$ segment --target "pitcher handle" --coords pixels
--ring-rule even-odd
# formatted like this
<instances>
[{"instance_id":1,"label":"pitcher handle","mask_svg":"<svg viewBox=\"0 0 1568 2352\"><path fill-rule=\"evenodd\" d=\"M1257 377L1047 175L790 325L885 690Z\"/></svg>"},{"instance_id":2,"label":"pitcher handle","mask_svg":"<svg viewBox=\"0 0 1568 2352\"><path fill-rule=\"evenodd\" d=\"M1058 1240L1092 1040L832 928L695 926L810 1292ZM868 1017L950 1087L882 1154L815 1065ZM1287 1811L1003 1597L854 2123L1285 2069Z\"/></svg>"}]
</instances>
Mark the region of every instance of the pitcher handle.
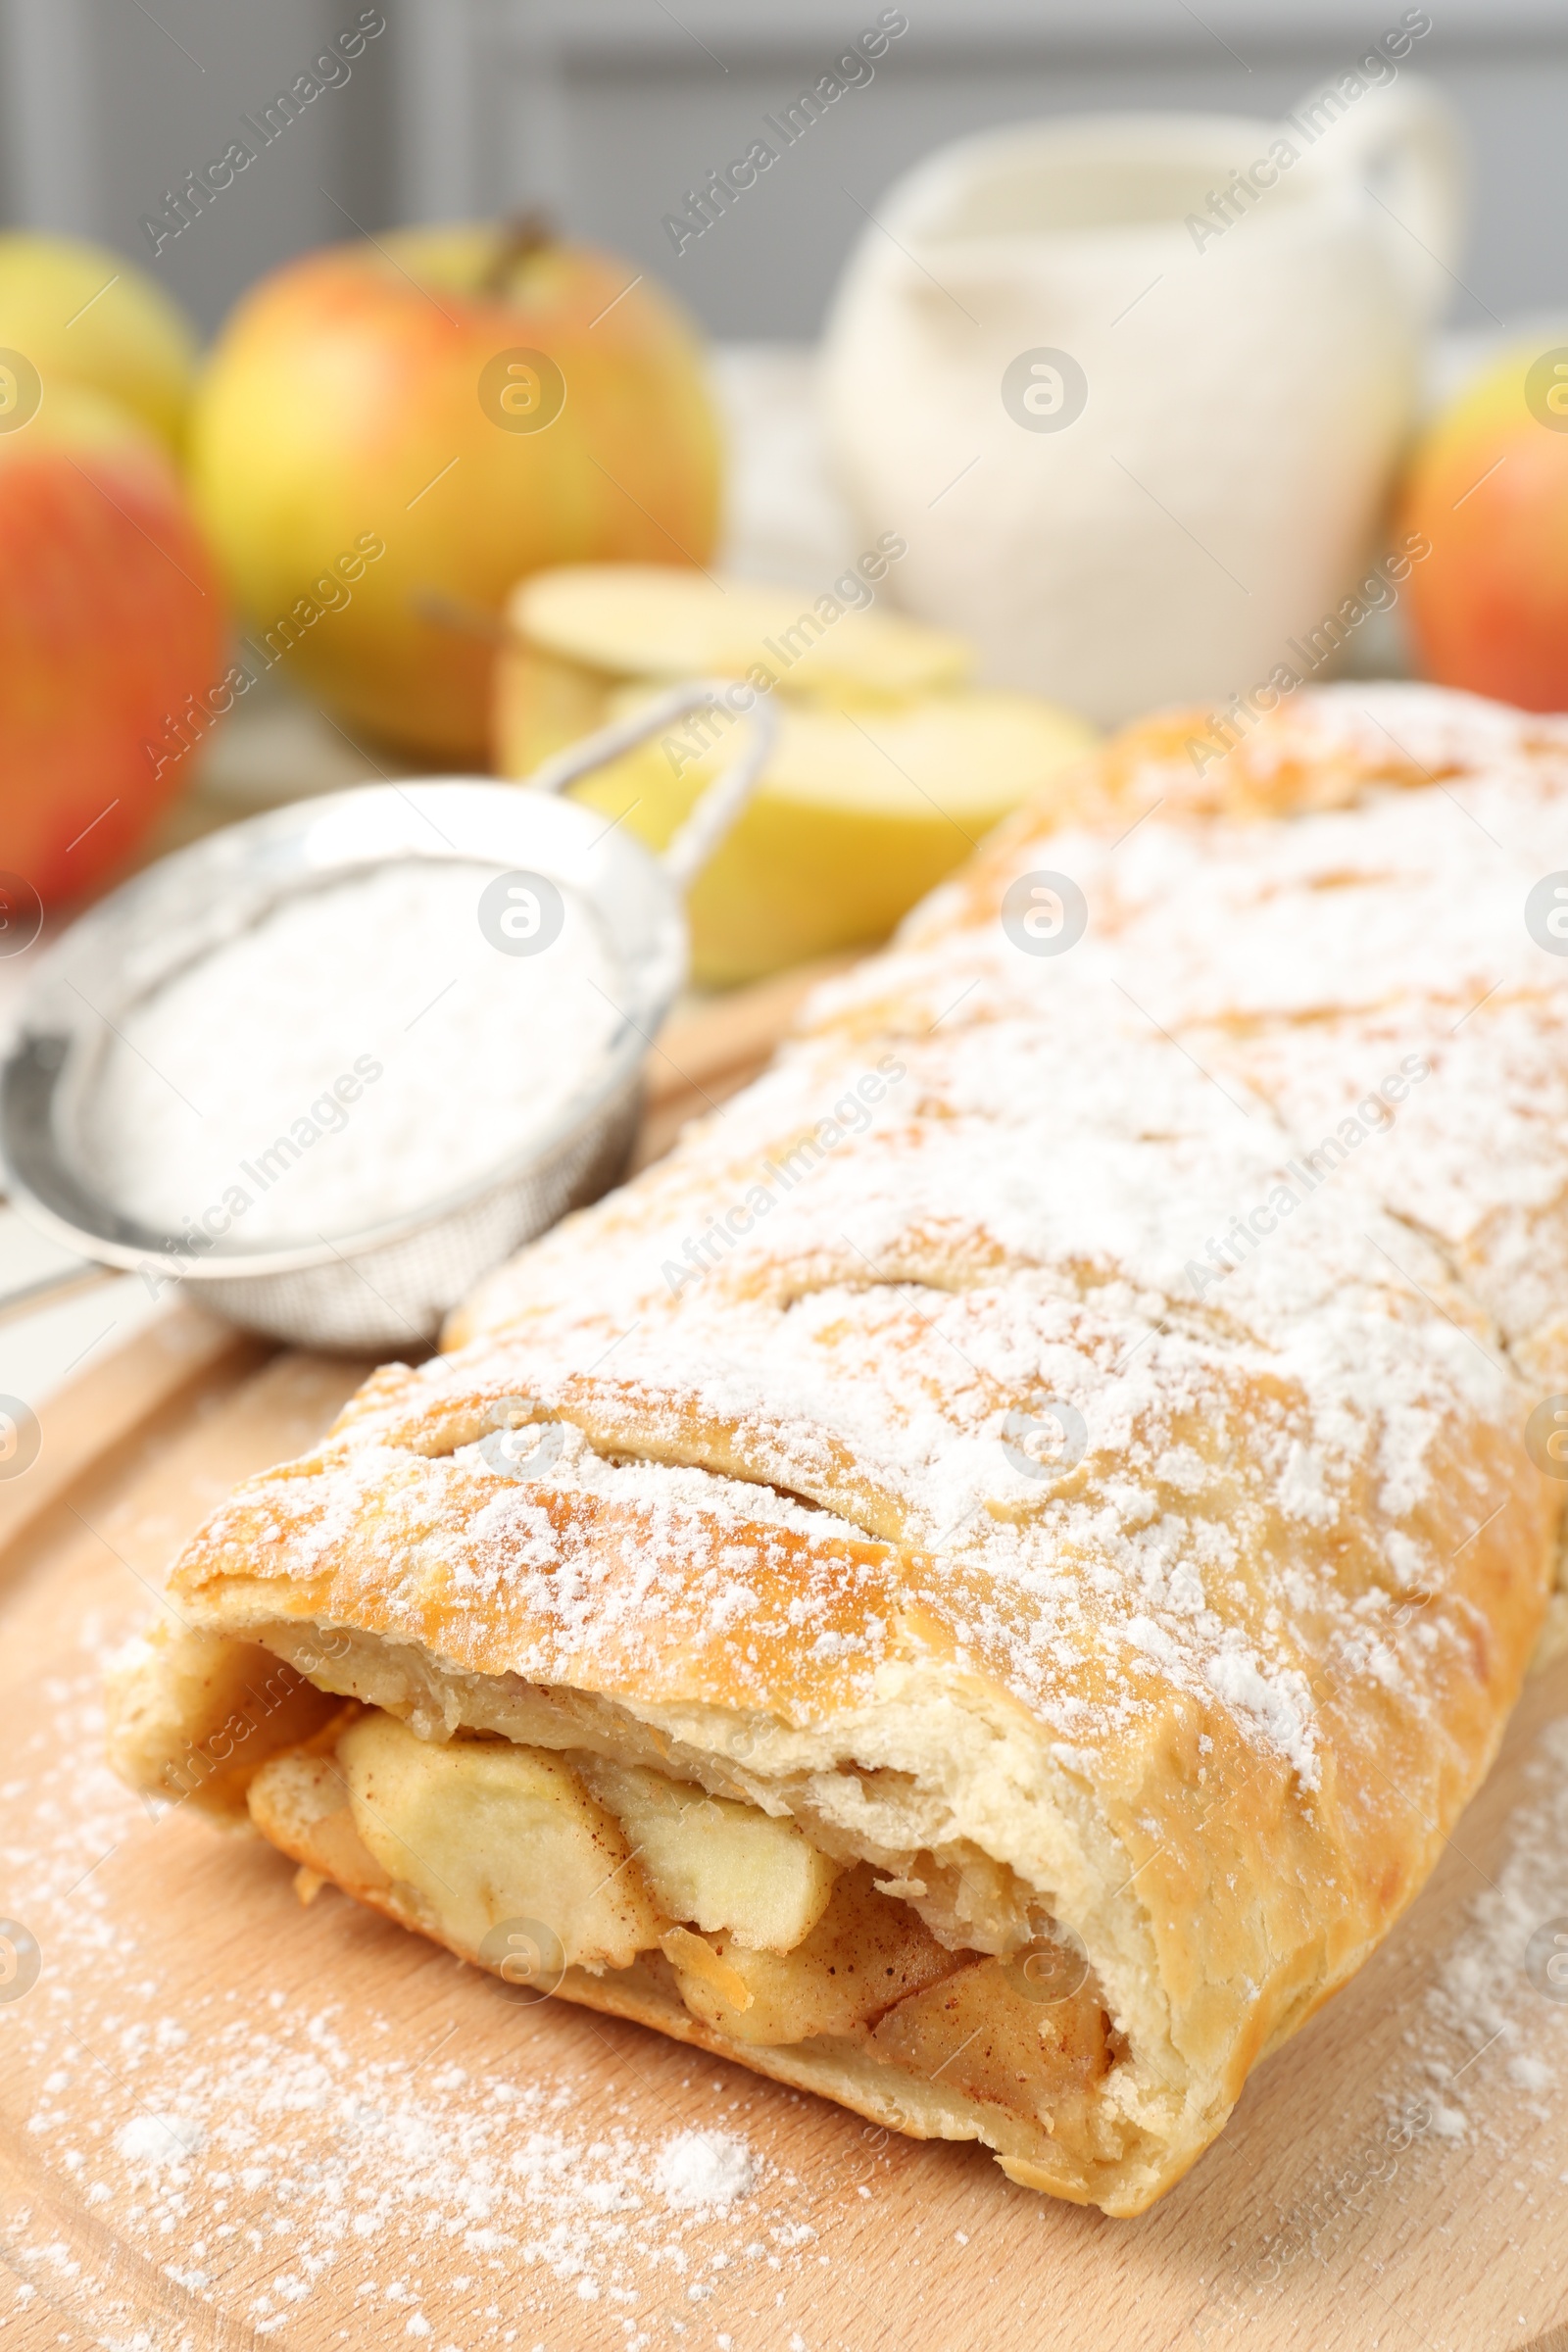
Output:
<instances>
[{"instance_id":1,"label":"pitcher handle","mask_svg":"<svg viewBox=\"0 0 1568 2352\"><path fill-rule=\"evenodd\" d=\"M1469 185L1467 141L1457 114L1433 82L1413 75L1369 96L1335 126L1344 166L1364 187L1392 263L1405 288L1418 322L1430 325L1442 312L1458 282L1453 268L1460 256Z\"/></svg>"}]
</instances>

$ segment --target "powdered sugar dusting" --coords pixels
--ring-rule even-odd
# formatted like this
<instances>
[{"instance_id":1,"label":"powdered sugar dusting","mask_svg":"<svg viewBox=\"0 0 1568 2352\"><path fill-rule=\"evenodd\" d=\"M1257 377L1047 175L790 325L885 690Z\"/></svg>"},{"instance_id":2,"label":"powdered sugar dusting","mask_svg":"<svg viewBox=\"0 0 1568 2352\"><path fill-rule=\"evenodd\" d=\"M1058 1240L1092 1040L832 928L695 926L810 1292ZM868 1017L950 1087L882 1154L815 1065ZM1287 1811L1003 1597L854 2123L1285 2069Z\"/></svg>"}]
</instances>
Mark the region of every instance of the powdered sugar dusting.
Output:
<instances>
[{"instance_id":1,"label":"powdered sugar dusting","mask_svg":"<svg viewBox=\"0 0 1568 2352\"><path fill-rule=\"evenodd\" d=\"M9 2123L69 2234L69 2311L129 2345L153 2291L105 2249L119 2242L189 2299L157 2341L194 2340L213 2309L262 2338L317 2328L325 2340L384 2341L394 2331L466 2351L562 2341L562 2312L596 2306L629 2346L644 2346L700 2321L707 2340L763 2310L787 2331L795 2279L821 2259L799 2180L766 2148L778 2136L767 2085L747 2085L700 2055L635 2049L636 2032L549 2005L560 2036L423 1942L390 1933L388 1996L405 1987L401 2022L330 1989L300 1942L354 1918L340 1896L301 1916L276 1857L212 1843L211 1827L162 1809L154 1822L101 1765L100 1653L81 1675L50 1684L51 1726L9 1758L6 1900L43 1946L44 1972L24 2001L0 2005ZM223 1973L187 1965L184 1936L211 1933L213 1899L249 1932L219 1941ZM19 2224L18 2268L47 2282L58 2269L43 2212ZM208 1894L195 1908L180 1872L199 1854Z\"/></svg>"},{"instance_id":2,"label":"powdered sugar dusting","mask_svg":"<svg viewBox=\"0 0 1568 2352\"><path fill-rule=\"evenodd\" d=\"M202 2126L190 2118L178 2115L165 2116L148 2112L135 2116L119 2131L114 2141L116 2152L129 2164L155 2167L181 2162L199 2149L204 2134Z\"/></svg>"},{"instance_id":3,"label":"powdered sugar dusting","mask_svg":"<svg viewBox=\"0 0 1568 2352\"><path fill-rule=\"evenodd\" d=\"M1560 1719L1543 1733L1525 1774L1527 1795L1508 1820L1505 1849L1487 1886L1474 1897L1427 1993L1428 2029L1408 2034L1405 2040L1422 2051L1419 2069L1427 2095L1435 2095L1449 2138L1462 2139L1470 2129L1469 2108L1487 2084L1478 2063L1488 2056L1530 2104L1550 2089L1558 2096L1568 2063L1568 1966L1549 1973L1551 1958L1568 1953L1568 1719Z\"/></svg>"},{"instance_id":4,"label":"powdered sugar dusting","mask_svg":"<svg viewBox=\"0 0 1568 2352\"><path fill-rule=\"evenodd\" d=\"M633 1614L684 1606L715 1648L765 1614L763 1570L838 1534L913 1545L936 1562L974 1572L999 1595L980 1633L989 1669L1077 1748L1123 1743L1149 1710L1152 1670L1318 1787L1324 1705L1339 1680L1373 1680L1430 1731L1463 1663L1465 1591L1498 1508L1516 1511L1514 1557L1527 1561L1546 1506L1517 1443L1539 1380L1568 1349L1568 1252L1542 1245L1568 1173L1568 1004L1561 966L1526 933L1520 908L1554 825L1568 843L1568 732L1453 698L1360 688L1296 699L1287 724L1249 743L1251 763L1341 765L1349 801L1285 824L1152 814L1132 828L1050 832L1026 820L913 915L893 951L820 995L805 1034L752 1086L633 1185L549 1237L490 1283L468 1349L377 1388L315 1476L254 1491L212 1535L242 1552L274 1506L284 1568L350 1550L404 1639L419 1638L415 1562L488 1602L520 1584L539 1633L509 1662L545 1680L609 1637L634 1656ZM585 1434L543 1482L570 1508L547 1521L537 1485L500 1497L466 1438L515 1394ZM1064 956L1023 954L998 916L1007 887L1045 864L1074 876L1091 907L1087 935ZM1045 1477L1007 1437L1059 1415L1084 1434L1075 1461ZM802 1654L850 1664L840 1626L812 1600L799 1620ZM1191 769L1179 753L1140 768L1140 790L1191 801ZM1453 1476L1485 1429L1502 1438L1495 1475ZM1403 1609L1410 1592L1455 1593L1457 1608ZM868 1697L886 1656L871 1643L856 1690ZM608 1575L612 1530L640 1566ZM444 1457L430 1416L450 1414L460 1438ZM693 1560L726 1558L700 1588Z\"/></svg>"},{"instance_id":5,"label":"powdered sugar dusting","mask_svg":"<svg viewBox=\"0 0 1568 2352\"><path fill-rule=\"evenodd\" d=\"M759 2171L754 2153L744 2140L723 2132L686 2132L676 2134L661 2152L655 2171L655 2183L670 2204L679 2207L727 2207L750 2190Z\"/></svg>"}]
</instances>

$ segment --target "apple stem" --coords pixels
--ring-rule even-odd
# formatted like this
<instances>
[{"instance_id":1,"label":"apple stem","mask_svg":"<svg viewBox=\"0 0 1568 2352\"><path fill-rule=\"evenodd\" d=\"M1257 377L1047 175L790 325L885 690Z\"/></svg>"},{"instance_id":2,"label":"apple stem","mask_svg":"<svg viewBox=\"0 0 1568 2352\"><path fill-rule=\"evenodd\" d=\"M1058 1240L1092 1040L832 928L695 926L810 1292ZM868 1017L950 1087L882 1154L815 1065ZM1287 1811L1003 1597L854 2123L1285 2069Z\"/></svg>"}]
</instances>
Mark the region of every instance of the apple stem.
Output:
<instances>
[{"instance_id":1,"label":"apple stem","mask_svg":"<svg viewBox=\"0 0 1568 2352\"><path fill-rule=\"evenodd\" d=\"M500 294L506 291L514 270L539 251L558 241L554 222L544 208L534 207L513 217L501 224L497 249L478 285L482 294Z\"/></svg>"}]
</instances>

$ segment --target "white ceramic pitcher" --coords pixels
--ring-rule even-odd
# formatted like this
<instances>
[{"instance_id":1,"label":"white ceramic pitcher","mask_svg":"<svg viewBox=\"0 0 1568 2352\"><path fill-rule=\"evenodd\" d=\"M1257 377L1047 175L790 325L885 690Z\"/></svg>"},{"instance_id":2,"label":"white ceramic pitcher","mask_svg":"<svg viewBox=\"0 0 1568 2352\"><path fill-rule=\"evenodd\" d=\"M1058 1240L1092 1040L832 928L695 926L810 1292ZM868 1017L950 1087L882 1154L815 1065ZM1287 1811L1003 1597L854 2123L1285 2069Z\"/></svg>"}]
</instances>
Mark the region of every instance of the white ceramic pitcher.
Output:
<instances>
[{"instance_id":1,"label":"white ceramic pitcher","mask_svg":"<svg viewBox=\"0 0 1568 2352\"><path fill-rule=\"evenodd\" d=\"M1318 111L1276 123L1234 117L1112 116L1029 124L971 138L941 152L891 190L850 261L829 323L821 376L830 457L863 532L897 529L909 546L888 586L911 612L978 637L991 680L1040 690L1108 722L1168 700L1220 698L1260 684L1345 594L1377 529L1393 464L1411 417L1422 335L1450 291L1463 205L1461 145L1452 116L1429 85L1407 79Z\"/></svg>"}]
</instances>

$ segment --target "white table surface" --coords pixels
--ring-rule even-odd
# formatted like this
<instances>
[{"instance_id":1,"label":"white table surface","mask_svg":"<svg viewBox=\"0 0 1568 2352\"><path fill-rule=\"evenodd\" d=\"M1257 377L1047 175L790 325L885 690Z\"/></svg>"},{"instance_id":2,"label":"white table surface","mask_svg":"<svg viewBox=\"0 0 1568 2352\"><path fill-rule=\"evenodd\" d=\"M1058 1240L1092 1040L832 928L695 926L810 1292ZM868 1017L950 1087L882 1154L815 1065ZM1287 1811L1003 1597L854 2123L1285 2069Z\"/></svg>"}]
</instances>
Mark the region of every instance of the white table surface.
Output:
<instances>
[{"instance_id":1,"label":"white table surface","mask_svg":"<svg viewBox=\"0 0 1568 2352\"><path fill-rule=\"evenodd\" d=\"M858 544L852 518L831 486L814 421L810 348L784 344L720 347L713 367L730 441L730 496L722 566L745 575L818 589L855 559ZM160 1311L162 1305L139 1277L91 1269L32 1229L18 1211L0 1204L0 1394L34 1404ZM162 851L268 807L351 784L416 772L378 749L373 759L312 706L269 680L242 703L214 740L193 784L152 846ZM1441 397L1476 368L1487 337L1444 337L1434 346L1428 397ZM1403 666L1403 650L1392 627L1375 637L1376 617L1357 637L1357 668L1364 674L1388 674ZM36 947L0 968L0 1053L32 965L49 934ZM53 1278L75 1278L75 1288L35 1304L28 1294Z\"/></svg>"}]
</instances>

